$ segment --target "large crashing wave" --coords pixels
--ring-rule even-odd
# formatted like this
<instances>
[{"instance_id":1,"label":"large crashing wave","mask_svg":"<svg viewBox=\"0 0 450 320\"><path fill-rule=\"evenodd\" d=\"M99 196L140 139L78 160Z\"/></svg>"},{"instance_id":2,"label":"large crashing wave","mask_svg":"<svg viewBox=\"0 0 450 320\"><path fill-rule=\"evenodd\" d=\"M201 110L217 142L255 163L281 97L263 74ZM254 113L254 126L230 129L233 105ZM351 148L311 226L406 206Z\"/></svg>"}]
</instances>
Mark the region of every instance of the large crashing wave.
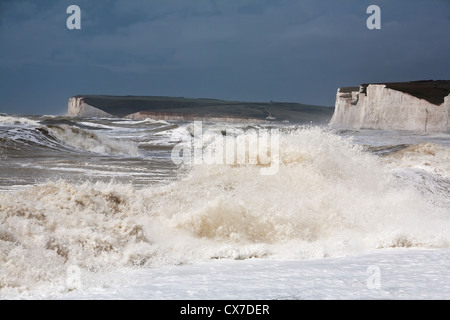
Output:
<instances>
[{"instance_id":1,"label":"large crashing wave","mask_svg":"<svg viewBox=\"0 0 450 320\"><path fill-rule=\"evenodd\" d=\"M60 125L58 126L52 126L48 129L50 133L65 144L78 149L100 154L112 154L134 156L138 155L138 146L127 141L126 143L119 140L109 138L105 135L91 131L66 125Z\"/></svg>"},{"instance_id":2,"label":"large crashing wave","mask_svg":"<svg viewBox=\"0 0 450 320\"><path fill-rule=\"evenodd\" d=\"M78 123L67 120L49 120L42 122L26 118L4 116L0 116L0 124L13 126L9 130L1 132L0 138L9 148L26 150L31 151L31 148L51 148L57 150L61 150L88 152L99 154L115 155L138 156L138 148L136 144L115 139L109 137L103 133L93 131L86 128Z\"/></svg>"},{"instance_id":3,"label":"large crashing wave","mask_svg":"<svg viewBox=\"0 0 450 320\"><path fill-rule=\"evenodd\" d=\"M136 191L131 185L92 183L76 185L64 181L47 183L19 191L0 194L0 288L31 288L40 283L50 282L62 288L67 269L74 264L83 270L100 271L122 266L152 266L181 264L223 258L231 259L262 258L307 258L343 255L369 249L404 246L445 247L450 245L450 221L448 195L442 188L449 185L449 149L431 145L398 151L388 158L375 157L338 136L318 128L305 128L282 133L280 137L280 166L276 175L263 176L256 165L194 165L187 176L171 184L150 186ZM402 174L422 161L424 156L432 174L427 181L431 187L425 192L418 175ZM427 152L428 148L434 149L434 154ZM441 193L432 192L435 186Z\"/></svg>"}]
</instances>

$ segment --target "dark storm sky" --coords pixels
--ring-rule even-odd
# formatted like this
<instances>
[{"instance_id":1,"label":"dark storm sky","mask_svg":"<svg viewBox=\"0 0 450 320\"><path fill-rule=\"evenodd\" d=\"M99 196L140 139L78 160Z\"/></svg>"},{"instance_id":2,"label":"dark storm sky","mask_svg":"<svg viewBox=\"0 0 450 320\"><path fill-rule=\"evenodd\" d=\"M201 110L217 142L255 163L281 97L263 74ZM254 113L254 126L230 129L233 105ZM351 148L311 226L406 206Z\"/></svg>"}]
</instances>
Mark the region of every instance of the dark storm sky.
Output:
<instances>
[{"instance_id":1,"label":"dark storm sky","mask_svg":"<svg viewBox=\"0 0 450 320\"><path fill-rule=\"evenodd\" d=\"M334 105L336 91L339 86L354 86L368 82L387 82L432 79L450 79L450 0L388 0L384 1L338 0L124 0L16 1L0 0L0 112L19 114L65 114L69 97L78 94L151 95L201 97L253 101L288 101L330 106ZM370 30L366 28L367 8L371 3L381 7L381 30ZM81 8L81 30L67 30L67 6L75 4Z\"/></svg>"}]
</instances>

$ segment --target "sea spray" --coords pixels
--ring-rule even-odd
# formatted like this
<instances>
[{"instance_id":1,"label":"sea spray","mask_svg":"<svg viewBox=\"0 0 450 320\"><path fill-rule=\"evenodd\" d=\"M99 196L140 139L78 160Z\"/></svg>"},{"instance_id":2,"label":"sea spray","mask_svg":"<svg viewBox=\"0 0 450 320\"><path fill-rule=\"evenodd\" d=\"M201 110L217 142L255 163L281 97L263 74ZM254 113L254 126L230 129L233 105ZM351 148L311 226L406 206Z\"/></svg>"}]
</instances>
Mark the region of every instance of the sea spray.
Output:
<instances>
[{"instance_id":1,"label":"sea spray","mask_svg":"<svg viewBox=\"0 0 450 320\"><path fill-rule=\"evenodd\" d=\"M66 290L67 269L76 266L83 272L101 272L123 266L144 267L202 262L212 259L291 258L297 259L346 255L368 249L404 246L443 247L450 245L448 193L441 201L431 192L422 192L398 178L398 169L393 175L392 167L405 160L393 156L388 163L383 159L366 152L346 139L319 128L286 129L280 133L280 165L277 174L270 176L261 175L258 164L226 165L196 165L174 182L137 189L130 184L86 182L78 185L64 180L49 182L21 190L0 193L0 287L27 290L43 283L51 283L62 290ZM447 175L441 175L442 179L448 183Z\"/></svg>"}]
</instances>

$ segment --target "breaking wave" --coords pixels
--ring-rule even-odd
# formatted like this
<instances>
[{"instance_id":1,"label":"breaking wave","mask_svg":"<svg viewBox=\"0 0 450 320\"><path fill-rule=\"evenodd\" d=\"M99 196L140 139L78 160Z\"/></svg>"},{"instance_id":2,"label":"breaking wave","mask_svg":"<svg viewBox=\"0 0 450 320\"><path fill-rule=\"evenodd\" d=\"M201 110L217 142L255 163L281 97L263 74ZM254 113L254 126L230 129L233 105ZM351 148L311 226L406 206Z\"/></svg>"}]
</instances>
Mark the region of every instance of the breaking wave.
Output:
<instances>
[{"instance_id":1,"label":"breaking wave","mask_svg":"<svg viewBox=\"0 0 450 320\"><path fill-rule=\"evenodd\" d=\"M422 145L403 148L385 157L378 157L336 135L318 128L303 128L282 133L280 139L280 166L276 175L262 176L257 165L194 165L189 174L170 184L150 186L139 190L128 184L94 183L73 184L66 181L50 182L18 191L0 193L0 288L30 289L41 283L51 283L62 289L67 269L74 264L83 270L96 272L123 266L146 266L174 265L217 259L280 258L311 258L344 255L368 249L405 246L445 247L450 245L449 191L444 188L449 185L449 149L433 145ZM95 145L100 143L95 136L63 127L49 130L54 136L68 144L69 140L79 148L91 149L73 142L73 136L83 137ZM427 167L418 174L427 177L429 184L426 191L416 172L407 171L416 166Z\"/></svg>"},{"instance_id":2,"label":"breaking wave","mask_svg":"<svg viewBox=\"0 0 450 320\"><path fill-rule=\"evenodd\" d=\"M8 128L0 131L0 138L4 146L17 150L24 150L31 151L31 148L50 148L55 150L84 151L100 154L116 155L137 156L138 152L137 144L129 141L124 142L118 139L111 138L102 133L87 129L85 125L67 120L54 120L48 119L44 121L40 121L24 118L4 116L0 116L0 124Z\"/></svg>"},{"instance_id":3,"label":"breaking wave","mask_svg":"<svg viewBox=\"0 0 450 320\"><path fill-rule=\"evenodd\" d=\"M61 125L59 126L53 126L49 127L48 131L65 144L72 147L95 153L104 154L112 154L132 156L138 156L138 149L137 145L129 142L123 142L119 140L110 138L105 135L67 125Z\"/></svg>"}]
</instances>

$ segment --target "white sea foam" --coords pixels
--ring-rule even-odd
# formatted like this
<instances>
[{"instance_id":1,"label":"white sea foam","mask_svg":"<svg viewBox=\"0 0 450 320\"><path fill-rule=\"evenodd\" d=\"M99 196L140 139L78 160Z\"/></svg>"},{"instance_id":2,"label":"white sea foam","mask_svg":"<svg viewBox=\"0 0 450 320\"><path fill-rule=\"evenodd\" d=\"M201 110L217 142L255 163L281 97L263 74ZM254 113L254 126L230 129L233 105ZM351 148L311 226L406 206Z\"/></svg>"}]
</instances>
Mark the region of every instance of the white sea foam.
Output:
<instances>
[{"instance_id":1,"label":"white sea foam","mask_svg":"<svg viewBox=\"0 0 450 320\"><path fill-rule=\"evenodd\" d=\"M38 121L27 118L22 117L6 116L0 115L0 126L1 124L8 125L6 124L18 125L37 126L39 126L39 122Z\"/></svg>"},{"instance_id":2,"label":"white sea foam","mask_svg":"<svg viewBox=\"0 0 450 320\"><path fill-rule=\"evenodd\" d=\"M403 149L385 158L385 160L391 168L413 168L420 169L426 172L439 175L450 180L450 148L438 145L434 143L421 143Z\"/></svg>"},{"instance_id":3,"label":"white sea foam","mask_svg":"<svg viewBox=\"0 0 450 320\"><path fill-rule=\"evenodd\" d=\"M143 120L126 120L116 121L112 123L121 124L133 125L140 124L162 124L167 125L171 124L164 120L156 120L151 118L147 118Z\"/></svg>"},{"instance_id":4,"label":"white sea foam","mask_svg":"<svg viewBox=\"0 0 450 320\"><path fill-rule=\"evenodd\" d=\"M31 297L50 297L62 299L126 299L183 300L187 299L202 300L214 299L247 300L293 300L316 299L367 299L371 300L384 299L410 300L445 299L450 298L450 271L447 267L450 263L450 249L426 249L397 248L382 250L373 250L350 256L324 259L286 260L255 259L242 261L223 260L191 265L143 269L124 268L115 272L92 276L86 272L80 273L80 290L75 290L61 295L44 288Z\"/></svg>"},{"instance_id":5,"label":"white sea foam","mask_svg":"<svg viewBox=\"0 0 450 320\"><path fill-rule=\"evenodd\" d=\"M78 123L88 127L95 128L104 129L108 129L113 130L111 129L116 129L119 127L116 127L108 125L97 123L91 121L87 122L80 122Z\"/></svg>"},{"instance_id":6,"label":"white sea foam","mask_svg":"<svg viewBox=\"0 0 450 320\"><path fill-rule=\"evenodd\" d=\"M63 290L67 267L76 266L86 271L103 271L122 266L150 266L173 265L225 258L230 259L265 258L296 259L344 255L375 248L415 246L433 248L450 246L450 222L448 194L442 193L437 197L432 191L421 191L412 184L421 182L412 180L411 184L404 184L397 174L406 159L394 156L388 161L363 152L361 148L340 137L317 128L305 128L282 134L280 138L280 168L275 176L261 176L257 165L198 165L193 167L188 175L173 183L153 186L137 190L130 185L95 183L73 184L64 181L47 183L22 190L0 194L0 288L29 289L43 283L50 283ZM449 182L441 159L433 160L436 155L426 153L430 166L443 171L442 180ZM63 130L57 134L61 139L74 141L72 130ZM435 181L430 179L431 187L435 187Z\"/></svg>"},{"instance_id":7,"label":"white sea foam","mask_svg":"<svg viewBox=\"0 0 450 320\"><path fill-rule=\"evenodd\" d=\"M383 160L394 175L403 181L402 182L418 190L423 196L450 211L450 148L432 143L421 143L403 149L393 154L383 158Z\"/></svg>"}]
</instances>

